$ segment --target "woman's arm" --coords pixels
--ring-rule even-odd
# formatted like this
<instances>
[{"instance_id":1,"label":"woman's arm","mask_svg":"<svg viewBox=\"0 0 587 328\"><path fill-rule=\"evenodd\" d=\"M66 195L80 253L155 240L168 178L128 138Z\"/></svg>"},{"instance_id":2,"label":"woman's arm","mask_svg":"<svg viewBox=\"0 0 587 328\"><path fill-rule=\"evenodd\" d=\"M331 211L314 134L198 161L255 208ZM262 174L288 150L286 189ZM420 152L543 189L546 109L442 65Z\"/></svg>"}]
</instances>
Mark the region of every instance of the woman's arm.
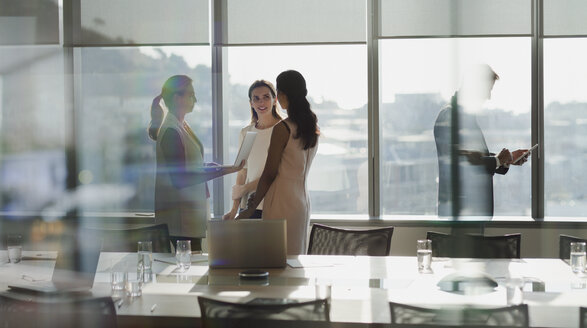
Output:
<instances>
[{"instance_id":1,"label":"woman's arm","mask_svg":"<svg viewBox=\"0 0 587 328\"><path fill-rule=\"evenodd\" d=\"M240 197L236 199L235 200L234 193L234 187L241 185L245 185L246 178L247 172L247 168L242 170L237 173L236 183L233 187L233 204L231 210L223 216L223 220L231 220L235 218L238 212L239 206L241 201Z\"/></svg>"},{"instance_id":2,"label":"woman's arm","mask_svg":"<svg viewBox=\"0 0 587 328\"><path fill-rule=\"evenodd\" d=\"M273 129L269 146L267 159L264 168L263 172L259 180L256 191L253 198L248 203L247 209L240 214L236 219L249 218L264 197L269 188L277 176L279 165L281 161L283 152L290 136L290 131L286 123L282 121L276 125Z\"/></svg>"},{"instance_id":3,"label":"woman's arm","mask_svg":"<svg viewBox=\"0 0 587 328\"><path fill-rule=\"evenodd\" d=\"M232 191L232 200L241 199L244 195L256 190L259 180L259 178L256 179L248 183L238 184L238 183L233 186ZM240 170L239 173L241 172Z\"/></svg>"},{"instance_id":4,"label":"woman's arm","mask_svg":"<svg viewBox=\"0 0 587 328\"><path fill-rule=\"evenodd\" d=\"M184 146L178 132L168 128L161 137L161 146L166 165L163 169L168 170L173 185L178 188L182 188L193 185L205 182L227 174L236 172L244 167L244 162L238 167L223 168L221 169L211 171L199 170L187 170Z\"/></svg>"}]
</instances>

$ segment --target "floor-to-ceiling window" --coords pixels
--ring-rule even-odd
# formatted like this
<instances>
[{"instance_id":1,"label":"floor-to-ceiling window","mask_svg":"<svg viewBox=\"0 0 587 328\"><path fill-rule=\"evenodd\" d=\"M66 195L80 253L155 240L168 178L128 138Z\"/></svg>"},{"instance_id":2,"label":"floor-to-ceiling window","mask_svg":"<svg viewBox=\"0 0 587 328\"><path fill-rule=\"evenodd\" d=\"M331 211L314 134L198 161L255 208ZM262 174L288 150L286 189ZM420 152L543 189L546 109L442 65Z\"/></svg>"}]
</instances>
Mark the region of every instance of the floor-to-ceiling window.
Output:
<instances>
[{"instance_id":1,"label":"floor-to-ceiling window","mask_svg":"<svg viewBox=\"0 0 587 328\"><path fill-rule=\"evenodd\" d=\"M544 2L544 168L544 211L546 217L583 217L587 206L587 174L585 168L587 164L587 147L585 143L587 136L587 63L585 59L587 55L587 24L584 18L587 5L584 1L559 1L549 0Z\"/></svg>"},{"instance_id":2,"label":"floor-to-ceiling window","mask_svg":"<svg viewBox=\"0 0 587 328\"><path fill-rule=\"evenodd\" d=\"M166 78L177 73L192 76L198 101L193 114L186 116L205 146L205 160L233 161L238 147L238 132L251 120L247 89L256 78L272 81L285 69L297 69L308 81L308 98L318 116L321 132L320 145L308 182L314 216L339 218L345 215L366 219L374 212L383 218L419 216L437 218L438 165L432 129L439 110L449 102L469 64L487 63L501 76L478 118L490 150L528 148L534 140L544 138L544 143L528 164L494 177L495 217L532 217L532 204L544 209L545 217L581 217L585 203L584 146L585 105L587 29L581 14L586 9L582 1L530 0L333 0L311 1L239 0L117 1L64 0L0 1L0 211L6 214L59 215L75 210L82 215L152 213L155 160L155 143L148 138L149 108ZM216 218L228 210L234 174L208 185L221 188L210 200ZM531 196L536 184L543 185L544 205ZM374 72L368 69L369 58L377 59ZM369 84L378 90L375 98L370 98ZM543 164L544 175L536 174L536 167ZM372 144L378 144L377 152L369 152ZM543 106L531 106L542 98ZM533 80L541 87L533 90Z\"/></svg>"},{"instance_id":3,"label":"floor-to-ceiling window","mask_svg":"<svg viewBox=\"0 0 587 328\"><path fill-rule=\"evenodd\" d=\"M379 4L379 61L380 101L379 105L381 214L386 215L437 215L438 165L433 129L438 112L450 103L451 96L461 87L463 73L477 64L484 63L490 65L501 77L494 87L491 99L484 104L484 110L476 116L484 134L489 150L498 153L503 147L512 150L530 147L531 125L531 1L419 1L381 0ZM495 215L531 216L531 165L511 169L506 176L494 176Z\"/></svg>"},{"instance_id":4,"label":"floor-to-ceiling window","mask_svg":"<svg viewBox=\"0 0 587 328\"><path fill-rule=\"evenodd\" d=\"M238 144L238 132L250 122L250 107L247 94L249 85L257 79L266 79L273 83L280 72L290 69L300 71L307 81L308 99L317 116L321 134L317 154L309 174L308 182L313 214L359 214L368 212L367 147L367 56L365 44L366 36L366 2L361 0L295 1L258 0L245 2L234 0L226 1L222 11L226 21L222 29L223 36L224 88L223 92L224 104L223 109L228 121L227 142L231 148ZM229 186L233 184L234 176L225 178ZM235 156L236 148L230 157Z\"/></svg>"}]
</instances>

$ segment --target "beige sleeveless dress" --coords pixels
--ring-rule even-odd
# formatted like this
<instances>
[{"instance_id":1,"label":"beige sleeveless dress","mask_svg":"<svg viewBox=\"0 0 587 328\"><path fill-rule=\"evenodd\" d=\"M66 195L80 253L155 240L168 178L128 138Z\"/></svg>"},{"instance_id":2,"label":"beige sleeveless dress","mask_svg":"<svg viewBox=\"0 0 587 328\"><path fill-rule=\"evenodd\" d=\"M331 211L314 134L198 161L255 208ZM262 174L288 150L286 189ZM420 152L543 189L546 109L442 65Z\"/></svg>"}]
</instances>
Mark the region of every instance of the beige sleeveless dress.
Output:
<instances>
[{"instance_id":1,"label":"beige sleeveless dress","mask_svg":"<svg viewBox=\"0 0 587 328\"><path fill-rule=\"evenodd\" d=\"M283 152L277 175L264 198L263 215L263 219L286 219L287 223L287 251L288 255L306 254L306 245L310 214L310 200L306 182L309 170L317 150L318 143L314 148L304 150L300 139L294 139L297 129L296 125L288 119L284 120L290 129L290 136L286 146Z\"/></svg>"},{"instance_id":2,"label":"beige sleeveless dress","mask_svg":"<svg viewBox=\"0 0 587 328\"><path fill-rule=\"evenodd\" d=\"M155 222L160 223L167 223L170 235L197 238L204 238L206 233L206 222L210 216L208 200L208 193L206 183L201 183L183 188L179 188L173 185L168 171L169 165L165 160L160 142L162 138L158 138L156 147L157 169L155 189ZM159 136L163 136L168 129L172 129L179 133L183 145L187 169L193 169L203 166L203 147L200 141L187 123L181 124L173 114L168 113L165 117L159 130Z\"/></svg>"}]
</instances>

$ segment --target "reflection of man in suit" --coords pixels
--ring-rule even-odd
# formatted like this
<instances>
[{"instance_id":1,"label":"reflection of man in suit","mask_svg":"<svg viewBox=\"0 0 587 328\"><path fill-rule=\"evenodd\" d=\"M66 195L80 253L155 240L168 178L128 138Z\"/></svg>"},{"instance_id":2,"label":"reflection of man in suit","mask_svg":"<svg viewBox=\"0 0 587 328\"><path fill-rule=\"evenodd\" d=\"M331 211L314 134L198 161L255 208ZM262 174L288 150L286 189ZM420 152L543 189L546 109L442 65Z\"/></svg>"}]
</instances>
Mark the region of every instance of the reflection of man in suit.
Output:
<instances>
[{"instance_id":1,"label":"reflection of man in suit","mask_svg":"<svg viewBox=\"0 0 587 328\"><path fill-rule=\"evenodd\" d=\"M492 219L493 214L493 174L506 174L510 164L517 165L523 164L528 158L524 158L515 164L512 162L526 151L524 149L511 152L505 148L497 155L489 152L483 133L478 124L475 115L482 107L483 103L491 97L491 91L495 82L500 77L487 65L483 64L473 67L467 73L460 88L451 99L451 103L440 111L434 127L434 134L437 150L439 170L438 216L469 217Z\"/></svg>"}]
</instances>

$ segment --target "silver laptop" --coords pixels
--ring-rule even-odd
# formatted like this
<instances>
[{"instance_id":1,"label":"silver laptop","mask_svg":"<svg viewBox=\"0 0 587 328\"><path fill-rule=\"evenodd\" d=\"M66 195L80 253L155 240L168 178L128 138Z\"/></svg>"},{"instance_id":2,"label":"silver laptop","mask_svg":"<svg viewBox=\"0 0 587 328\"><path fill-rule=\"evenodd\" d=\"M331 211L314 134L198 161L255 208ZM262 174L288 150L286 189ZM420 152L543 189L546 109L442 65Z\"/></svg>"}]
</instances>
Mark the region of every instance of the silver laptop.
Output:
<instances>
[{"instance_id":1,"label":"silver laptop","mask_svg":"<svg viewBox=\"0 0 587 328\"><path fill-rule=\"evenodd\" d=\"M248 131L245 135L235 159L234 164L225 164L216 166L204 167L204 171L211 171L218 170L222 168L237 167L241 164L242 161L247 159L252 149L255 139L258 133L253 131Z\"/></svg>"},{"instance_id":2,"label":"silver laptop","mask_svg":"<svg viewBox=\"0 0 587 328\"><path fill-rule=\"evenodd\" d=\"M62 236L60 246L51 281L35 281L26 283L9 285L8 287L11 291L41 294L61 294L87 292L92 288L99 259L102 243L102 239L85 233L75 236ZM31 272L30 276L34 276L34 272Z\"/></svg>"},{"instance_id":3,"label":"silver laptop","mask_svg":"<svg viewBox=\"0 0 587 328\"><path fill-rule=\"evenodd\" d=\"M286 236L286 221L282 219L274 220L245 219L228 221L218 220L208 221L208 240L209 264L211 268L282 268L286 266L287 243Z\"/></svg>"}]
</instances>

